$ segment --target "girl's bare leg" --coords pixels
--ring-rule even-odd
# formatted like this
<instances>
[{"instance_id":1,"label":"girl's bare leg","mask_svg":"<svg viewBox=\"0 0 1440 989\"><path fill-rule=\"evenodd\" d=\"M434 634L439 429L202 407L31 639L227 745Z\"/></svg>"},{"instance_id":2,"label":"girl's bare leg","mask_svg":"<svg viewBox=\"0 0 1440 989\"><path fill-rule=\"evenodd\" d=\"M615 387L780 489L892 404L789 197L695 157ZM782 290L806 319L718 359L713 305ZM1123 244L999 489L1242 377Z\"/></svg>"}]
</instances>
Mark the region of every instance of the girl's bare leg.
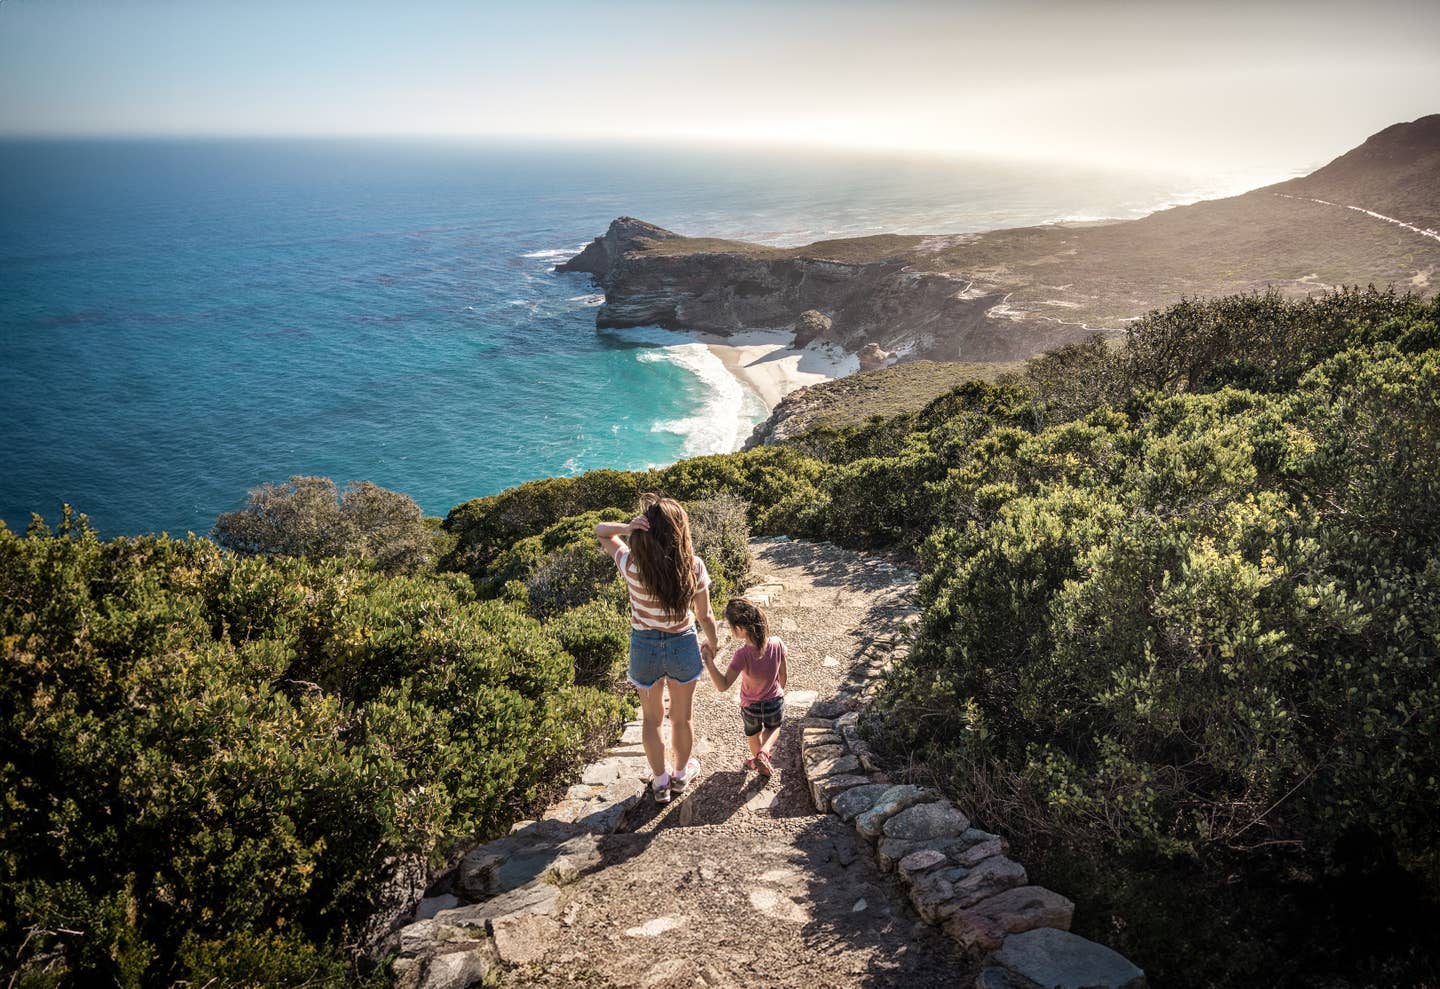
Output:
<instances>
[{"instance_id":1,"label":"girl's bare leg","mask_svg":"<svg viewBox=\"0 0 1440 989\"><path fill-rule=\"evenodd\" d=\"M649 766L654 776L658 777L665 772L664 746L661 729L664 718L664 696L665 682L663 678L648 688L637 688L641 699L642 721L642 743Z\"/></svg>"},{"instance_id":2,"label":"girl's bare leg","mask_svg":"<svg viewBox=\"0 0 1440 989\"><path fill-rule=\"evenodd\" d=\"M746 740L749 747L751 758L755 757L761 751L761 733L757 733L752 735L747 736Z\"/></svg>"},{"instance_id":3,"label":"girl's bare leg","mask_svg":"<svg viewBox=\"0 0 1440 989\"><path fill-rule=\"evenodd\" d=\"M780 725L773 728L762 728L762 731L754 738L758 739L758 746L756 746L756 752L762 749L768 753L773 755L773 750L780 731Z\"/></svg>"},{"instance_id":4,"label":"girl's bare leg","mask_svg":"<svg viewBox=\"0 0 1440 989\"><path fill-rule=\"evenodd\" d=\"M693 697L697 683L679 684L669 681L670 699L670 715L672 731L672 744L674 752L676 770L683 773L693 750L693 731L692 727Z\"/></svg>"}]
</instances>

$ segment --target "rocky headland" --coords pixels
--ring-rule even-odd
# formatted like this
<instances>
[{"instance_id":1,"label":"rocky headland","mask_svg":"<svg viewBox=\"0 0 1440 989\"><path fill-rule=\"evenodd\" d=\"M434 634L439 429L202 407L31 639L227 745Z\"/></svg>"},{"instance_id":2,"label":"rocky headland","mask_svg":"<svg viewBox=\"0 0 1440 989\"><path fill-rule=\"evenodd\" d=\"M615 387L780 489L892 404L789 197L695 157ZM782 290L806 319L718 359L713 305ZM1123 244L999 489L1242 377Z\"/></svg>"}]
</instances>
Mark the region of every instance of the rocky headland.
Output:
<instances>
[{"instance_id":1,"label":"rocky headland","mask_svg":"<svg viewBox=\"0 0 1440 989\"><path fill-rule=\"evenodd\" d=\"M1097 334L1119 334L1127 322L1185 297L1210 297L1272 288L1298 296L1342 285L1371 284L1428 294L1440 276L1440 208L1433 190L1440 187L1440 113L1387 128L1339 159L1307 176L1232 197L1164 210L1138 220L1096 224L1058 224L966 234L918 236L887 235L827 241L791 248L685 236L627 216L613 221L606 233L555 270L590 273L606 295L597 313L598 329L648 325L725 335L753 328L796 332L797 347L818 339L831 342L877 366L892 352L907 358L988 362L1017 360Z\"/></svg>"}]
</instances>

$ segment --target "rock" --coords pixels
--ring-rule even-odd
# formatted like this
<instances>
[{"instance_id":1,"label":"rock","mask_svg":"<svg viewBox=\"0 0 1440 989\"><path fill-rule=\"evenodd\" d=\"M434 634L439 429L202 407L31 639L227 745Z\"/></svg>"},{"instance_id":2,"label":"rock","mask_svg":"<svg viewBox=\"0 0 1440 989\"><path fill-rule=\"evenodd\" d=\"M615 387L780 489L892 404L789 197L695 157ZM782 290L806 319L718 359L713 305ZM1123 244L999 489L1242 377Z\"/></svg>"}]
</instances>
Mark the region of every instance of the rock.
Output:
<instances>
[{"instance_id":1,"label":"rock","mask_svg":"<svg viewBox=\"0 0 1440 989\"><path fill-rule=\"evenodd\" d=\"M853 711L849 711L837 717L834 722L835 728L843 731L848 728L853 729L858 726L859 716L859 712Z\"/></svg>"},{"instance_id":2,"label":"rock","mask_svg":"<svg viewBox=\"0 0 1440 989\"><path fill-rule=\"evenodd\" d=\"M814 704L818 695L815 690L792 690L785 693L787 709L798 711L805 711L820 717L827 716L814 710Z\"/></svg>"},{"instance_id":3,"label":"rock","mask_svg":"<svg viewBox=\"0 0 1440 989\"><path fill-rule=\"evenodd\" d=\"M1043 887L1023 886L997 894L951 916L945 923L945 931L966 950L976 954L982 954L996 950L1007 935L1045 927L1068 930L1073 914L1074 905L1071 901Z\"/></svg>"},{"instance_id":4,"label":"rock","mask_svg":"<svg viewBox=\"0 0 1440 989\"><path fill-rule=\"evenodd\" d=\"M864 912L868 906L867 900L862 897L856 901L851 910L852 913Z\"/></svg>"},{"instance_id":5,"label":"rock","mask_svg":"<svg viewBox=\"0 0 1440 989\"><path fill-rule=\"evenodd\" d=\"M898 862L898 870L902 878L909 883L921 874L950 861L944 853L934 848L923 848L912 852L902 858Z\"/></svg>"},{"instance_id":6,"label":"rock","mask_svg":"<svg viewBox=\"0 0 1440 989\"><path fill-rule=\"evenodd\" d=\"M830 810L834 798L849 789L870 783L867 777L855 774L840 774L810 780L810 790L813 804L818 812L824 813Z\"/></svg>"},{"instance_id":7,"label":"rock","mask_svg":"<svg viewBox=\"0 0 1440 989\"><path fill-rule=\"evenodd\" d=\"M839 661L832 656L826 655L828 656L823 657L821 664L823 668L834 668L840 665Z\"/></svg>"},{"instance_id":8,"label":"rock","mask_svg":"<svg viewBox=\"0 0 1440 989\"><path fill-rule=\"evenodd\" d=\"M1009 889L1025 885L1028 879L1025 868L1017 862L1003 856L996 856L985 860L952 882L956 903L962 908L967 908L987 898Z\"/></svg>"},{"instance_id":9,"label":"rock","mask_svg":"<svg viewBox=\"0 0 1440 989\"><path fill-rule=\"evenodd\" d=\"M836 746L844 744L841 736L831 731L817 728L802 729L802 748L808 749L824 746Z\"/></svg>"},{"instance_id":10,"label":"rock","mask_svg":"<svg viewBox=\"0 0 1440 989\"><path fill-rule=\"evenodd\" d=\"M835 723L831 719L813 716L802 719L799 723L802 729L819 728L829 731L833 729Z\"/></svg>"},{"instance_id":11,"label":"rock","mask_svg":"<svg viewBox=\"0 0 1440 989\"><path fill-rule=\"evenodd\" d=\"M611 270L624 255L646 243L674 238L680 235L650 223L630 217L623 216L612 221L605 234L596 238L577 255L555 266L556 272L582 272L591 274L603 284Z\"/></svg>"},{"instance_id":12,"label":"rock","mask_svg":"<svg viewBox=\"0 0 1440 989\"><path fill-rule=\"evenodd\" d=\"M646 784L642 778L632 777L603 785L575 784L567 790L567 799L554 805L546 811L544 818L579 824L597 835L610 834L620 829L627 813L643 800Z\"/></svg>"},{"instance_id":13,"label":"rock","mask_svg":"<svg viewBox=\"0 0 1440 989\"><path fill-rule=\"evenodd\" d=\"M833 798L831 802L831 808L843 820L848 823L871 808L879 798L891 788L889 784L879 783L869 783L848 789Z\"/></svg>"},{"instance_id":14,"label":"rock","mask_svg":"<svg viewBox=\"0 0 1440 989\"><path fill-rule=\"evenodd\" d=\"M603 785L625 780L642 780L650 774L649 764L643 755L638 757L632 756L609 757L587 766L582 773L581 783L594 785Z\"/></svg>"},{"instance_id":15,"label":"rock","mask_svg":"<svg viewBox=\"0 0 1440 989\"><path fill-rule=\"evenodd\" d=\"M471 900L483 900L534 882L556 867L558 862L567 861L578 875L600 862L596 835L584 825L555 820L548 820L535 823L506 837L485 844L465 855L458 867L455 880L456 891Z\"/></svg>"},{"instance_id":16,"label":"rock","mask_svg":"<svg viewBox=\"0 0 1440 989\"><path fill-rule=\"evenodd\" d=\"M416 985L417 989L466 989L483 984L489 977L496 964L495 948L488 942L476 942L468 945L458 945L431 955L422 964L420 977Z\"/></svg>"},{"instance_id":17,"label":"rock","mask_svg":"<svg viewBox=\"0 0 1440 989\"><path fill-rule=\"evenodd\" d=\"M1008 850L1008 845L1002 837L992 835L985 839L970 846L962 851L951 853L952 857L961 866L972 867L991 857L1005 854Z\"/></svg>"},{"instance_id":18,"label":"rock","mask_svg":"<svg viewBox=\"0 0 1440 989\"><path fill-rule=\"evenodd\" d=\"M441 911L429 923L453 927L488 927L489 922L497 917L523 913L553 917L558 911L559 888L549 883L537 881L531 885L507 892L482 903Z\"/></svg>"},{"instance_id":19,"label":"rock","mask_svg":"<svg viewBox=\"0 0 1440 989\"><path fill-rule=\"evenodd\" d=\"M540 959L549 948L560 929L559 923L550 917L532 914L515 914L496 918L491 923L490 929L497 955L504 962L511 965L529 964Z\"/></svg>"},{"instance_id":20,"label":"rock","mask_svg":"<svg viewBox=\"0 0 1440 989\"><path fill-rule=\"evenodd\" d=\"M858 759L852 755L831 756L812 762L807 752L805 770L808 779L815 780L835 775L857 774L861 767Z\"/></svg>"},{"instance_id":21,"label":"rock","mask_svg":"<svg viewBox=\"0 0 1440 989\"><path fill-rule=\"evenodd\" d=\"M639 721L631 721L626 723L620 739L619 745L643 745L643 723Z\"/></svg>"},{"instance_id":22,"label":"rock","mask_svg":"<svg viewBox=\"0 0 1440 989\"><path fill-rule=\"evenodd\" d=\"M855 819L856 830L868 840L875 841L880 837L884 825L889 819L912 806L935 799L935 791L905 784L893 787L879 798L870 808Z\"/></svg>"},{"instance_id":23,"label":"rock","mask_svg":"<svg viewBox=\"0 0 1440 989\"><path fill-rule=\"evenodd\" d=\"M932 870L918 875L911 884L910 899L923 920L931 924L939 924L952 913L960 909L955 900L953 881L964 877L967 871L956 867L951 866Z\"/></svg>"},{"instance_id":24,"label":"rock","mask_svg":"<svg viewBox=\"0 0 1440 989\"><path fill-rule=\"evenodd\" d=\"M798 348L806 346L815 340L825 338L831 331L833 323L830 317L814 309L801 312L795 323L795 337L792 345Z\"/></svg>"},{"instance_id":25,"label":"rock","mask_svg":"<svg viewBox=\"0 0 1440 989\"><path fill-rule=\"evenodd\" d=\"M454 908L460 906L461 900L452 894L443 894L441 895L422 899L416 908L413 920L417 921L431 919L440 911Z\"/></svg>"},{"instance_id":26,"label":"rock","mask_svg":"<svg viewBox=\"0 0 1440 989\"><path fill-rule=\"evenodd\" d=\"M1015 979L1018 986L1028 989L1033 986L1045 989L1146 989L1146 979L1143 971L1115 951L1069 932L1053 928L1039 928L1008 936L999 950L987 962L988 966L1002 969Z\"/></svg>"},{"instance_id":27,"label":"rock","mask_svg":"<svg viewBox=\"0 0 1440 989\"><path fill-rule=\"evenodd\" d=\"M899 862L915 851L935 846L936 842L901 840L882 836L877 843L877 862L882 872L893 872L898 866Z\"/></svg>"},{"instance_id":28,"label":"rock","mask_svg":"<svg viewBox=\"0 0 1440 989\"><path fill-rule=\"evenodd\" d=\"M942 800L912 806L895 815L883 823L882 832L885 837L905 841L925 841L958 836L969 828L969 818L948 802Z\"/></svg>"},{"instance_id":29,"label":"rock","mask_svg":"<svg viewBox=\"0 0 1440 989\"><path fill-rule=\"evenodd\" d=\"M888 366L897 357L896 353L884 349L872 341L866 344L858 353L860 371L876 370Z\"/></svg>"},{"instance_id":30,"label":"rock","mask_svg":"<svg viewBox=\"0 0 1440 989\"><path fill-rule=\"evenodd\" d=\"M844 705L834 700L818 701L812 704L809 710L810 716L816 718L835 719L845 714L848 710Z\"/></svg>"}]
</instances>

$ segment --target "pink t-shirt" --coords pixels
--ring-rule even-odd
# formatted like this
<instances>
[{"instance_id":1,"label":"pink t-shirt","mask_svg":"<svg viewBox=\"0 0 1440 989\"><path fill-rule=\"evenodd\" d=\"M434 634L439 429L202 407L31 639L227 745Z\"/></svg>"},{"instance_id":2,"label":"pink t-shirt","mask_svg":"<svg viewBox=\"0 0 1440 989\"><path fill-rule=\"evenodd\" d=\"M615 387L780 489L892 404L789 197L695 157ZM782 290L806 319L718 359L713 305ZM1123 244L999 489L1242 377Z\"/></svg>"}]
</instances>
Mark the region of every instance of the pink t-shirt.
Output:
<instances>
[{"instance_id":1,"label":"pink t-shirt","mask_svg":"<svg viewBox=\"0 0 1440 989\"><path fill-rule=\"evenodd\" d=\"M778 680L779 666L787 654L785 644L777 637L770 637L764 650L758 651L747 642L736 650L729 664L729 672L741 671L740 686L740 703L745 706L783 696L784 690Z\"/></svg>"}]
</instances>

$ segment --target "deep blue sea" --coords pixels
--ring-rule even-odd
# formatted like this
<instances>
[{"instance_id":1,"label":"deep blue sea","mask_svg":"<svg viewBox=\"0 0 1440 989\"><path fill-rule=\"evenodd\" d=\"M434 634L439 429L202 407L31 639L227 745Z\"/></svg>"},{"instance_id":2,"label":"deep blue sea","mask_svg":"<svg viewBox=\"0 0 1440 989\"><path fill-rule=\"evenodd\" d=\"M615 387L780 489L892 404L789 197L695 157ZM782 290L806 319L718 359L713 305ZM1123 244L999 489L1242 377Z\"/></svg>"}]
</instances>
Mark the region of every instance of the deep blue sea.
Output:
<instances>
[{"instance_id":1,"label":"deep blue sea","mask_svg":"<svg viewBox=\"0 0 1440 989\"><path fill-rule=\"evenodd\" d=\"M601 467L636 468L735 446L740 416L757 420L765 411L704 348L663 331L595 332L595 290L586 276L553 274L552 266L626 213L687 233L787 244L880 232L957 232L1083 217L1134 217L1159 206L1252 185L1246 178L1135 174L1012 162L655 147L402 141L94 141L0 141L0 517L13 529L71 502L104 534L207 532L218 513L241 506L250 487L300 474L367 480L412 495L430 515L525 480Z\"/></svg>"}]
</instances>

